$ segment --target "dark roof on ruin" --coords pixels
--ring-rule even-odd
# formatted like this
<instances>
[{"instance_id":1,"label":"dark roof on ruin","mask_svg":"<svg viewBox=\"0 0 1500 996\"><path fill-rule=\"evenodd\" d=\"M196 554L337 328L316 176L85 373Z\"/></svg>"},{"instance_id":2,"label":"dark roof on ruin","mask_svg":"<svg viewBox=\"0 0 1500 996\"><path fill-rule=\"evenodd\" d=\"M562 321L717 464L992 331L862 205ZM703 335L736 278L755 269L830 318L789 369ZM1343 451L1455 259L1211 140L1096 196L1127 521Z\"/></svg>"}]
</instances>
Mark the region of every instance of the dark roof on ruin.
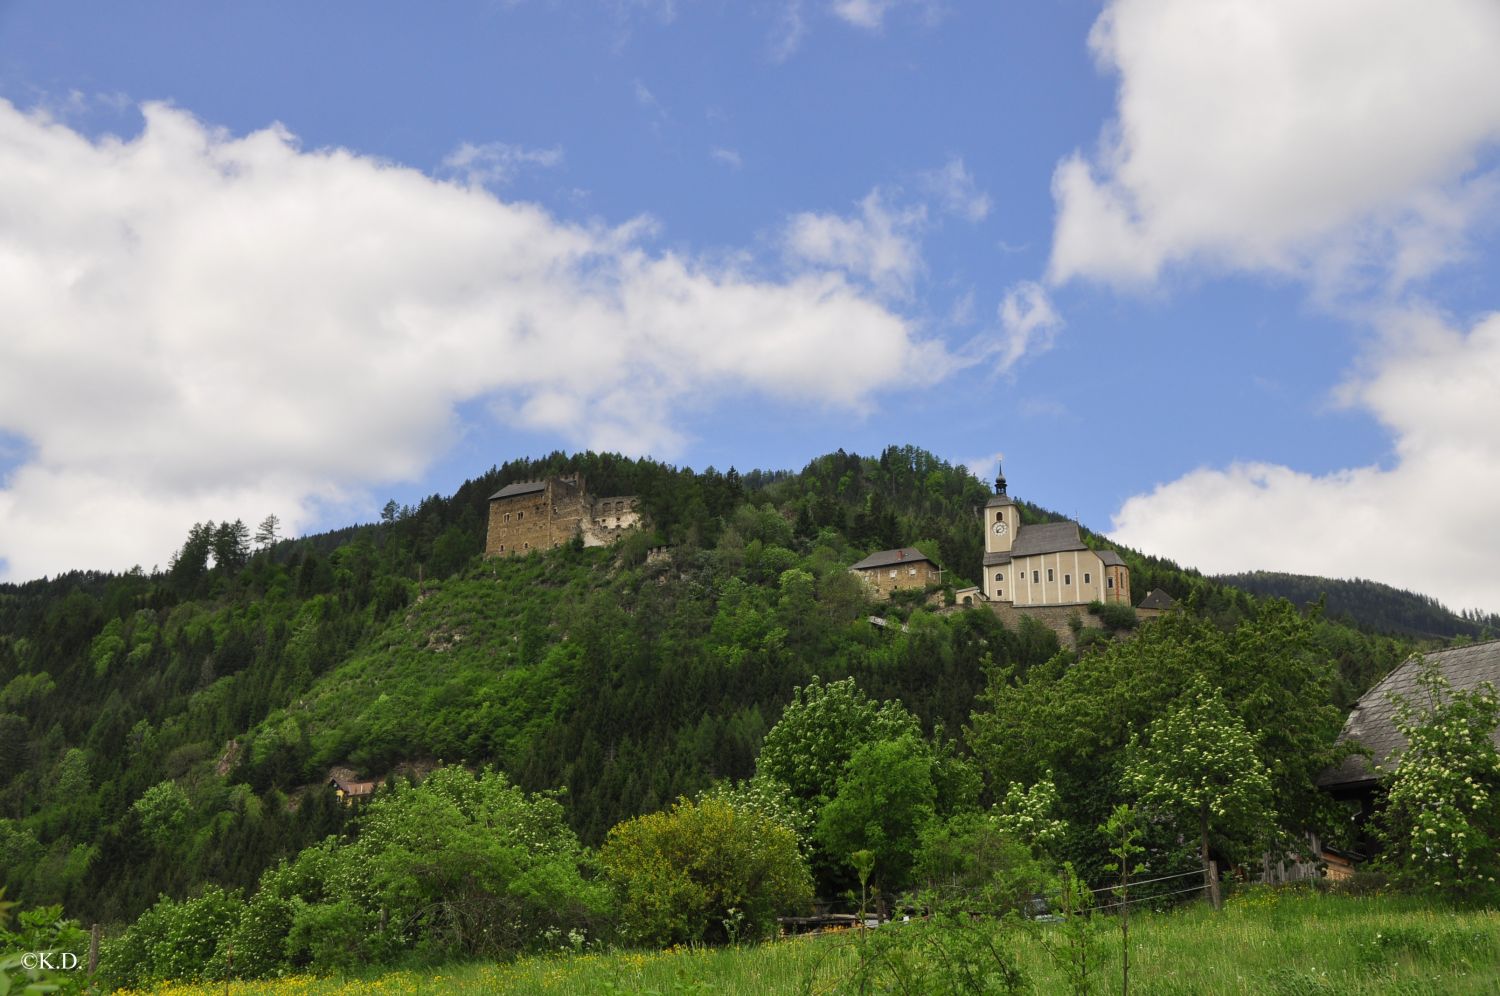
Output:
<instances>
[{"instance_id":1,"label":"dark roof on ruin","mask_svg":"<svg viewBox=\"0 0 1500 996\"><path fill-rule=\"evenodd\" d=\"M930 558L914 547L908 547L876 552L851 566L851 570L873 569L898 564L911 564L919 562L933 563Z\"/></svg>"},{"instance_id":2,"label":"dark roof on ruin","mask_svg":"<svg viewBox=\"0 0 1500 996\"><path fill-rule=\"evenodd\" d=\"M1069 521L1021 526L1010 554L1014 557L1087 549L1080 537L1078 523Z\"/></svg>"},{"instance_id":3,"label":"dark roof on ruin","mask_svg":"<svg viewBox=\"0 0 1500 996\"><path fill-rule=\"evenodd\" d=\"M546 489L546 482L542 481L515 482L501 489L491 496L489 500L514 497L520 495L540 492Z\"/></svg>"},{"instance_id":4,"label":"dark roof on ruin","mask_svg":"<svg viewBox=\"0 0 1500 996\"><path fill-rule=\"evenodd\" d=\"M1154 588L1139 603L1138 608L1167 610L1177 606L1175 600L1160 588Z\"/></svg>"},{"instance_id":5,"label":"dark roof on ruin","mask_svg":"<svg viewBox=\"0 0 1500 996\"><path fill-rule=\"evenodd\" d=\"M1396 710L1390 696L1398 695L1418 708L1425 704L1424 693L1416 683L1423 663L1423 655L1414 655L1388 675L1358 701L1349 716L1339 737L1339 743L1355 742L1369 749L1371 757L1349 757L1341 764L1324 772L1317 782L1325 788L1372 784L1379 776L1378 768L1389 768L1405 748L1406 740L1395 726ZM1455 691L1473 690L1486 680L1500 687L1500 640L1428 653L1426 659L1435 663ZM1496 744L1500 747L1500 729L1495 732Z\"/></svg>"}]
</instances>

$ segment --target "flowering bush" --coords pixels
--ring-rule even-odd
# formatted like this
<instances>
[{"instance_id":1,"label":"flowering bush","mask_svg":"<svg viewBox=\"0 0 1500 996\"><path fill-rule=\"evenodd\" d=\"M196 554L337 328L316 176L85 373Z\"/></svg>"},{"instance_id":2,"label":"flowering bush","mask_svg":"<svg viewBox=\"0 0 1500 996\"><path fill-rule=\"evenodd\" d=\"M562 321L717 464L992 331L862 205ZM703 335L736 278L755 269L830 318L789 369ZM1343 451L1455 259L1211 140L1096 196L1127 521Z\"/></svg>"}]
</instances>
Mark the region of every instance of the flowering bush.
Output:
<instances>
[{"instance_id":1,"label":"flowering bush","mask_svg":"<svg viewBox=\"0 0 1500 996\"><path fill-rule=\"evenodd\" d=\"M1427 700L1424 706L1393 696L1397 712L1396 727L1409 742L1394 770L1386 772L1387 802L1379 831L1388 849L1387 859L1399 882L1415 888L1479 902L1494 902L1500 898L1500 759L1494 740L1500 713L1495 688L1487 682L1473 691L1454 691L1435 664L1424 665L1417 681Z\"/></svg>"}]
</instances>

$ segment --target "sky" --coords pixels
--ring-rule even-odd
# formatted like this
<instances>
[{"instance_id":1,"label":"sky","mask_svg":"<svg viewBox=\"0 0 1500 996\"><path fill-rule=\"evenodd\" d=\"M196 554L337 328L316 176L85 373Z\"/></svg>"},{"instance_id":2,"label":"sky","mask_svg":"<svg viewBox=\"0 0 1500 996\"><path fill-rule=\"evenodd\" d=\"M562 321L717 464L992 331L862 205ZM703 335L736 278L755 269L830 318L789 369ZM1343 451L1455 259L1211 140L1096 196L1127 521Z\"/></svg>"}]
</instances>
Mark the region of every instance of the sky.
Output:
<instances>
[{"instance_id":1,"label":"sky","mask_svg":"<svg viewBox=\"0 0 1500 996\"><path fill-rule=\"evenodd\" d=\"M371 520L388 499L414 503L512 458L592 447L697 467L798 468L820 453L914 443L990 479L1002 455L1012 494L1073 516L1122 543L1213 573L1258 569L1369 578L1430 594L1455 608L1500 608L1500 119L1500 8L1490 0L1040 0L1031 4L934 0L494 0L416 6L395 3L125 4L0 0L0 580L166 564L193 522L278 515L291 534Z\"/></svg>"}]
</instances>

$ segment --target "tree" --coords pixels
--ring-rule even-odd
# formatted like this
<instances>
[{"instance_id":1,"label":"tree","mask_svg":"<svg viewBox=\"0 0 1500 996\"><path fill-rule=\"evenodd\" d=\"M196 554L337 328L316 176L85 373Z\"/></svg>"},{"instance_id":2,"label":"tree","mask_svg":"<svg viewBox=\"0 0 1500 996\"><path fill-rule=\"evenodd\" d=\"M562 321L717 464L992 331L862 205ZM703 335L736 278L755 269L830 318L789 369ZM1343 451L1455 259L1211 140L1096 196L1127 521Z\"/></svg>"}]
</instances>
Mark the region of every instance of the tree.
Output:
<instances>
[{"instance_id":1,"label":"tree","mask_svg":"<svg viewBox=\"0 0 1500 996\"><path fill-rule=\"evenodd\" d=\"M834 797L820 811L815 836L829 854L845 858L859 850L869 850L875 854L874 878L889 893L908 885L922 830L936 815L937 790L934 780L934 762L928 745L915 734L907 733L896 739L875 741L858 748L848 761Z\"/></svg>"},{"instance_id":2,"label":"tree","mask_svg":"<svg viewBox=\"0 0 1500 996\"><path fill-rule=\"evenodd\" d=\"M706 797L695 803L682 797L670 810L631 819L610 829L599 859L617 890L624 928L637 941L659 944L774 936L777 914L799 912L812 901L812 880L792 830L760 809L735 806L723 798Z\"/></svg>"},{"instance_id":3,"label":"tree","mask_svg":"<svg viewBox=\"0 0 1500 996\"><path fill-rule=\"evenodd\" d=\"M882 740L895 740L906 734L920 735L920 724L900 703L889 701L879 704L858 690L852 677L824 685L815 674L806 686L796 689L777 723L767 732L757 762L757 770L785 784L793 796L818 808L835 794L847 760L862 746Z\"/></svg>"},{"instance_id":4,"label":"tree","mask_svg":"<svg viewBox=\"0 0 1500 996\"><path fill-rule=\"evenodd\" d=\"M1144 807L1174 819L1196 817L1200 856L1208 885L1210 832L1238 840L1267 838L1273 818L1269 777L1243 721L1229 710L1220 692L1199 677L1172 710L1149 726L1143 743L1132 743L1123 780Z\"/></svg>"},{"instance_id":5,"label":"tree","mask_svg":"<svg viewBox=\"0 0 1500 996\"><path fill-rule=\"evenodd\" d=\"M1435 663L1425 663L1416 680L1427 701L1419 704L1394 695L1397 728L1408 742L1394 770L1384 773L1388 800L1377 829L1391 851L1389 860L1400 878L1416 887L1469 900L1494 903L1500 895L1500 751L1496 750L1495 735L1500 714L1495 688L1488 682L1470 691L1455 691Z\"/></svg>"},{"instance_id":6,"label":"tree","mask_svg":"<svg viewBox=\"0 0 1500 996\"><path fill-rule=\"evenodd\" d=\"M237 519L233 522L224 521L213 531L212 546L213 559L216 567L232 573L243 568L248 560L250 549L248 528L242 520Z\"/></svg>"},{"instance_id":7,"label":"tree","mask_svg":"<svg viewBox=\"0 0 1500 996\"><path fill-rule=\"evenodd\" d=\"M260 524L254 538L256 549L267 549L280 540L280 520L274 513L266 516Z\"/></svg>"},{"instance_id":8,"label":"tree","mask_svg":"<svg viewBox=\"0 0 1500 996\"><path fill-rule=\"evenodd\" d=\"M181 787L175 781L165 780L151 787L131 806L139 821L142 833L153 846L164 848L175 842L191 811L190 801Z\"/></svg>"}]
</instances>

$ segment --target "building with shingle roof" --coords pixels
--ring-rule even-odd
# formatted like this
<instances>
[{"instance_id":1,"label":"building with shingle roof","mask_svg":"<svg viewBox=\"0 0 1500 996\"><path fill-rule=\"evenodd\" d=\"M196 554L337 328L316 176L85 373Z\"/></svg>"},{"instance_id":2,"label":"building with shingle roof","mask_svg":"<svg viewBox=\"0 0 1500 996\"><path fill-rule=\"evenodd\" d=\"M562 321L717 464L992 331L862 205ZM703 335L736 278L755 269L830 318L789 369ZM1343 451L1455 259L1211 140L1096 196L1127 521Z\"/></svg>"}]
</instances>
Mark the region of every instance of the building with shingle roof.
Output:
<instances>
[{"instance_id":1,"label":"building with shingle roof","mask_svg":"<svg viewBox=\"0 0 1500 996\"><path fill-rule=\"evenodd\" d=\"M1129 568L1114 550L1092 550L1082 540L1078 523L1069 521L1022 525L1019 508L1008 494L1003 470L996 478L996 494L988 500L983 511L985 538L981 588L987 600L1023 607L1077 605L1098 601L1130 604Z\"/></svg>"},{"instance_id":2,"label":"building with shingle roof","mask_svg":"<svg viewBox=\"0 0 1500 996\"><path fill-rule=\"evenodd\" d=\"M1319 776L1318 785L1338 797L1357 798L1370 795L1377 785L1382 772L1395 766L1406 746L1406 739L1396 727L1397 710L1392 697L1399 697L1417 707L1425 703L1425 693L1417 683L1424 659L1436 664L1454 691L1473 691L1487 681L1500 688L1500 640L1412 655L1357 701L1339 736L1339 743L1359 746L1369 750L1369 757L1352 756ZM1500 747L1500 730L1496 730L1495 743Z\"/></svg>"},{"instance_id":3,"label":"building with shingle roof","mask_svg":"<svg viewBox=\"0 0 1500 996\"><path fill-rule=\"evenodd\" d=\"M912 546L873 553L851 566L849 570L864 581L877 593L887 595L896 590L906 588L923 588L941 583L941 568L925 554Z\"/></svg>"},{"instance_id":4,"label":"building with shingle roof","mask_svg":"<svg viewBox=\"0 0 1500 996\"><path fill-rule=\"evenodd\" d=\"M508 484L490 496L485 552L487 556L517 556L560 546L578 536L586 546L607 546L643 524L637 496L615 496L596 498L588 493L583 477L577 474Z\"/></svg>"}]
</instances>

